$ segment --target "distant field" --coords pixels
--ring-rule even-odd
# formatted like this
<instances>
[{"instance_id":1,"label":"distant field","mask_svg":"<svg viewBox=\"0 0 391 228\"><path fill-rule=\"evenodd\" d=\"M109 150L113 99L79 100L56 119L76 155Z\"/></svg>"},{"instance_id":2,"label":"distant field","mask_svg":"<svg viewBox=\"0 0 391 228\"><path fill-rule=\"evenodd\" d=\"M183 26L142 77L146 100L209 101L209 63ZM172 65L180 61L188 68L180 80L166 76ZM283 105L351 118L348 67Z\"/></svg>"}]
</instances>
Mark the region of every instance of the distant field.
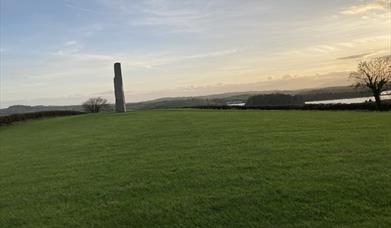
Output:
<instances>
[{"instance_id":1,"label":"distant field","mask_svg":"<svg viewBox=\"0 0 391 228\"><path fill-rule=\"evenodd\" d=\"M139 111L122 114L108 113L56 118L23 122L0 128L0 227L144 227L148 226L183 227L336 227L391 227L391 113L360 112L278 111L171 110L167 111Z\"/></svg>"}]
</instances>

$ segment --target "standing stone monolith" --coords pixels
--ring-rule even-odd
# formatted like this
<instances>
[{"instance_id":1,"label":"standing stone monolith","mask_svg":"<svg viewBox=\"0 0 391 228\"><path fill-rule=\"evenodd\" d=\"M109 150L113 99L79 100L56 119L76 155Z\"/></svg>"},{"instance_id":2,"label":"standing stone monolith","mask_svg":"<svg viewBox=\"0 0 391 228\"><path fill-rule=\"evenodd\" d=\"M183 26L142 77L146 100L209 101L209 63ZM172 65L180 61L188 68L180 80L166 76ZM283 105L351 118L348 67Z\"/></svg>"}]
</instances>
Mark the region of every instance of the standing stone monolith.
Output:
<instances>
[{"instance_id":1,"label":"standing stone monolith","mask_svg":"<svg viewBox=\"0 0 391 228\"><path fill-rule=\"evenodd\" d=\"M116 105L115 106L116 112L126 112L126 105L124 93L123 89L123 85L121 68L121 64L119 63L115 63L114 66L114 75L115 73L114 81L115 97L115 101Z\"/></svg>"}]
</instances>

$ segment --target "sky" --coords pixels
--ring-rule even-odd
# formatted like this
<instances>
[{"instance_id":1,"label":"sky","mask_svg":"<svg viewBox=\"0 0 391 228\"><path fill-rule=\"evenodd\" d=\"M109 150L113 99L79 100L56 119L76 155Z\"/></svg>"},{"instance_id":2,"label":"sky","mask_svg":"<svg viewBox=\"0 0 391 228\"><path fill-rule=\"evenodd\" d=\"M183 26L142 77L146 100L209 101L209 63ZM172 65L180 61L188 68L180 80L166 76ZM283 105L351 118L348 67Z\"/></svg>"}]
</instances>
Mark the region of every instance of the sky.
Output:
<instances>
[{"instance_id":1,"label":"sky","mask_svg":"<svg viewBox=\"0 0 391 228\"><path fill-rule=\"evenodd\" d=\"M103 96L113 103L113 64L121 61L126 101L132 102L171 96L193 96L228 92L294 89L349 85L348 74L355 69L359 61L373 57L391 54L391 0L232 0L33 0L0 0L0 83L1 108L17 104L32 105L57 105L80 104L89 97Z\"/></svg>"}]
</instances>

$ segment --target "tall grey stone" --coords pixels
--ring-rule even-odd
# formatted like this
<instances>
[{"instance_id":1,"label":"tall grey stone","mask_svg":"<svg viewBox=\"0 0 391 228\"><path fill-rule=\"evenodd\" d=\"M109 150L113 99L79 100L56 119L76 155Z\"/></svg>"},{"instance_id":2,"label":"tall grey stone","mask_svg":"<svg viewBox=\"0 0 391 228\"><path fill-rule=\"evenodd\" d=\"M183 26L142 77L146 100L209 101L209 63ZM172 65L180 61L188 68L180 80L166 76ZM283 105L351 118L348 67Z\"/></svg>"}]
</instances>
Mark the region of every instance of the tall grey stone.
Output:
<instances>
[{"instance_id":1,"label":"tall grey stone","mask_svg":"<svg viewBox=\"0 0 391 228\"><path fill-rule=\"evenodd\" d=\"M115 76L114 79L115 99L116 104L115 105L116 112L126 112L126 105L124 93L123 89L123 85L121 68L121 64L119 63L115 63L114 66L114 72Z\"/></svg>"}]
</instances>

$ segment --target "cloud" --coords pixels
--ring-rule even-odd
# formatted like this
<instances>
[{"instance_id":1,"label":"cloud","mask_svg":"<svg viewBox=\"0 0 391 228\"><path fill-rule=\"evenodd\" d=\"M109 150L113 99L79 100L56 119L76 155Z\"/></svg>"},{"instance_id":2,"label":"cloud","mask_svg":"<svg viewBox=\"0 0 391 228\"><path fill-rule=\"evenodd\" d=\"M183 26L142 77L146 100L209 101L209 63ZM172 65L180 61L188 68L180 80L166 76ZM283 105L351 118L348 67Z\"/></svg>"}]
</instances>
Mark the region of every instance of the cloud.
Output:
<instances>
[{"instance_id":1,"label":"cloud","mask_svg":"<svg viewBox=\"0 0 391 228\"><path fill-rule=\"evenodd\" d=\"M77 53L81 51L82 45L78 42L74 40L72 40L65 42L62 46L62 47L57 50L56 51L51 53L52 55L61 56L76 54Z\"/></svg>"},{"instance_id":2,"label":"cloud","mask_svg":"<svg viewBox=\"0 0 391 228\"><path fill-rule=\"evenodd\" d=\"M256 20L260 14L271 8L265 4L261 4L257 1L250 1L240 2L232 0L226 0L208 1L204 0L194 1L151 0L138 1L104 0L100 0L106 9L111 12L114 17L119 16L123 18L122 22L126 22L130 26L146 28L151 27L158 28L153 30L154 33L168 35L166 34L184 33L201 34L199 33L210 34L206 32L216 32L216 29L221 29L225 27L238 26L240 29L243 24L247 27L252 26L258 26Z\"/></svg>"},{"instance_id":3,"label":"cloud","mask_svg":"<svg viewBox=\"0 0 391 228\"><path fill-rule=\"evenodd\" d=\"M337 42L323 43L316 45L306 47L299 49L293 49L284 51L280 53L280 55L287 56L293 56L293 55L302 57L307 56L312 57L316 55L328 55L332 54L339 55L345 55L347 51L353 54L358 51L362 51L362 54L339 57L336 59L352 59L366 56L375 55L380 55L386 51L383 44L389 41L390 37L386 35L381 35L379 36L371 36L358 38L343 42ZM374 45L369 46L369 44L378 44Z\"/></svg>"},{"instance_id":4,"label":"cloud","mask_svg":"<svg viewBox=\"0 0 391 228\"><path fill-rule=\"evenodd\" d=\"M111 70L110 66L117 61L123 63L123 68L127 70L149 70L153 68L158 68L162 66L173 65L183 61L198 59L204 59L217 58L237 53L241 49L234 49L220 50L196 54L182 55L178 53L153 53L155 54L147 53L135 53L131 54L125 53L109 53L105 54L84 52L76 46L78 45L77 41L74 45L64 45L64 47L51 53L52 57L47 60L47 64L37 66L36 70L19 69L17 74L22 75L28 72L28 78L33 79L55 82L55 80L64 79L76 79L83 76L92 79L99 75L110 75L110 73L105 73Z\"/></svg>"},{"instance_id":5,"label":"cloud","mask_svg":"<svg viewBox=\"0 0 391 228\"><path fill-rule=\"evenodd\" d=\"M362 4L354 5L342 11L341 10L341 14L347 15L351 15L362 14L371 11L378 10L382 10L384 11L391 6L391 0L378 0L374 1Z\"/></svg>"},{"instance_id":6,"label":"cloud","mask_svg":"<svg viewBox=\"0 0 391 228\"><path fill-rule=\"evenodd\" d=\"M138 9L139 17L131 21L131 25L142 26L166 26L166 28L172 28L168 31L175 32L182 32L197 33L202 31L206 28L204 25L211 22L212 16L215 12L211 11L207 11L203 10L207 7L207 3L194 3L192 4L184 2L178 2L174 4L171 2L153 1L149 1L144 4Z\"/></svg>"},{"instance_id":7,"label":"cloud","mask_svg":"<svg viewBox=\"0 0 391 228\"><path fill-rule=\"evenodd\" d=\"M355 59L359 59L367 56L373 54L371 53L362 53L364 54L360 54L348 56L337 58L337 60L346 60Z\"/></svg>"},{"instance_id":8,"label":"cloud","mask_svg":"<svg viewBox=\"0 0 391 228\"><path fill-rule=\"evenodd\" d=\"M240 50L236 49L229 49L227 50L223 50L219 51L211 52L200 54L192 55L183 57L180 59L194 59L205 58L216 57L221 56L234 54L238 52Z\"/></svg>"},{"instance_id":9,"label":"cloud","mask_svg":"<svg viewBox=\"0 0 391 228\"><path fill-rule=\"evenodd\" d=\"M316 45L318 46L311 47L310 50L314 52L325 53L327 53L337 50L337 48L333 46L327 45Z\"/></svg>"},{"instance_id":10,"label":"cloud","mask_svg":"<svg viewBox=\"0 0 391 228\"><path fill-rule=\"evenodd\" d=\"M384 49L379 49L370 52L354 55L337 58L337 60L345 60L362 59L368 59L376 57L384 57L388 56L390 52L388 50Z\"/></svg>"},{"instance_id":11,"label":"cloud","mask_svg":"<svg viewBox=\"0 0 391 228\"><path fill-rule=\"evenodd\" d=\"M69 46L76 45L78 42L74 40L70 40L72 41L67 41L65 44L65 46Z\"/></svg>"},{"instance_id":12,"label":"cloud","mask_svg":"<svg viewBox=\"0 0 391 228\"><path fill-rule=\"evenodd\" d=\"M127 54L118 57L123 60L128 66L132 67L136 67L151 68L159 66L174 64L182 61L198 59L205 59L223 57L229 55L233 55L241 51L243 49L236 48L230 49L220 50L202 53L186 55L181 55L176 53L166 54L164 53L152 55L136 56L127 55ZM136 61L134 60L139 59Z\"/></svg>"},{"instance_id":13,"label":"cloud","mask_svg":"<svg viewBox=\"0 0 391 228\"><path fill-rule=\"evenodd\" d=\"M103 12L99 11L89 8L80 6L74 3L69 0L67 2L66 0L65 6L71 9L84 12L98 14L103 14Z\"/></svg>"}]
</instances>

